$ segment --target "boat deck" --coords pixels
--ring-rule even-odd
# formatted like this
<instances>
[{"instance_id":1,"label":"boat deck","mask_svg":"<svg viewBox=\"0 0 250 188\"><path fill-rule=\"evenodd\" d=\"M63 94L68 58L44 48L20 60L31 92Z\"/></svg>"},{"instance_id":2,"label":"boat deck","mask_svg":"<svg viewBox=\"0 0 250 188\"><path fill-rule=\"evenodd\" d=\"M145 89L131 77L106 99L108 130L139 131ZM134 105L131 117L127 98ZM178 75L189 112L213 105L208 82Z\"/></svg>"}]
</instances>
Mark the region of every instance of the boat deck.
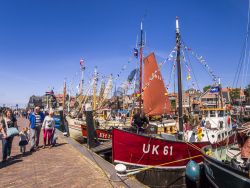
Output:
<instances>
[{"instance_id":1,"label":"boat deck","mask_svg":"<svg viewBox=\"0 0 250 188\"><path fill-rule=\"evenodd\" d=\"M92 148L91 149L92 151L98 154L103 153L101 154L110 153L112 152L112 141L110 140L111 141L104 142L99 145L99 146Z\"/></svg>"}]
</instances>

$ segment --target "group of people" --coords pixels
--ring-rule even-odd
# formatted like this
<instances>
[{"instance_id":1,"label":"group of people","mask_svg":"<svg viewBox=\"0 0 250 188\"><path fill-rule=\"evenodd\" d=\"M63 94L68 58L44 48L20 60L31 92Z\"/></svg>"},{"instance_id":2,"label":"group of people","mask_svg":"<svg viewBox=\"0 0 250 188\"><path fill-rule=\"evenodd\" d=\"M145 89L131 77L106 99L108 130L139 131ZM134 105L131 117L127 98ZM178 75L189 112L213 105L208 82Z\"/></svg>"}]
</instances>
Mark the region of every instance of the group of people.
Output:
<instances>
[{"instance_id":1,"label":"group of people","mask_svg":"<svg viewBox=\"0 0 250 188\"><path fill-rule=\"evenodd\" d=\"M24 127L19 133L18 128L17 119L10 109L6 110L3 117L0 122L0 134L2 141L2 161L5 162L9 156L10 159L11 153L12 143L15 136L19 136L19 140L20 152L24 154L26 151L26 147L30 141L30 152L33 152L39 149L39 144L41 129L43 133L43 140L44 142L42 147L45 148L47 144L51 148L55 143L56 138L55 131L55 121L53 117L55 113L51 109L46 117L43 112L40 111L40 107L35 107L34 112L30 113L28 117L29 121L29 127ZM11 130L16 129L17 134L16 132Z\"/></svg>"},{"instance_id":2,"label":"group of people","mask_svg":"<svg viewBox=\"0 0 250 188\"><path fill-rule=\"evenodd\" d=\"M142 133L144 132L146 127L148 126L149 122L149 121L144 112L142 112L144 111L140 112L139 111L135 113L132 119L132 123L131 123L133 128L134 128L137 133Z\"/></svg>"}]
</instances>

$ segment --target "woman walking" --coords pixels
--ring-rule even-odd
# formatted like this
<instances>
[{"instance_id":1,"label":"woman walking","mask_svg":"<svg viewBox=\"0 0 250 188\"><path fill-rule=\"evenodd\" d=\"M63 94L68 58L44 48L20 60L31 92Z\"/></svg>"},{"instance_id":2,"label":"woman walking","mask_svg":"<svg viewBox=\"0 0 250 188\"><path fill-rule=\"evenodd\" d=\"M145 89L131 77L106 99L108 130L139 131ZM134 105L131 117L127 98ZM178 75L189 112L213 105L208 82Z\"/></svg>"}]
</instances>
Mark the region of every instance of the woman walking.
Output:
<instances>
[{"instance_id":1,"label":"woman walking","mask_svg":"<svg viewBox=\"0 0 250 188\"><path fill-rule=\"evenodd\" d=\"M45 148L47 139L48 137L48 144L51 148L52 134L55 128L55 121L53 117L54 114L52 110L50 110L49 115L45 117L45 118L43 122L42 128L43 130L44 144L43 148Z\"/></svg>"},{"instance_id":2,"label":"woman walking","mask_svg":"<svg viewBox=\"0 0 250 188\"><path fill-rule=\"evenodd\" d=\"M7 110L5 114L5 116L1 121L1 129L2 127L1 133L3 134L2 141L2 159L3 163L5 160L6 162L7 156L10 157L11 153L12 144L14 136L7 136L7 131L9 128L16 127L17 129L17 121L15 117L13 115L11 110Z\"/></svg>"}]
</instances>

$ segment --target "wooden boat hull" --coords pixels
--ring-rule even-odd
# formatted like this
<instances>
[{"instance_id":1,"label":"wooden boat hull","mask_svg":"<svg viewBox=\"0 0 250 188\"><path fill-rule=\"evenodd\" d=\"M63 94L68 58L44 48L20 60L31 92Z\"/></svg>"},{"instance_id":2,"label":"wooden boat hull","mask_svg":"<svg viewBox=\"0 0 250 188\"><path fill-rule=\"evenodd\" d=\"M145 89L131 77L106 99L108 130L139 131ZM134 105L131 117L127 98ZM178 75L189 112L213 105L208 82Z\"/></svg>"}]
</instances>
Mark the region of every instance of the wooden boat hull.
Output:
<instances>
[{"instance_id":1,"label":"wooden boat hull","mask_svg":"<svg viewBox=\"0 0 250 188\"><path fill-rule=\"evenodd\" d=\"M97 138L102 141L107 141L111 139L112 137L112 130L98 129L96 129ZM85 137L83 138L87 139L87 126L85 125L81 125L82 137Z\"/></svg>"},{"instance_id":2,"label":"wooden boat hull","mask_svg":"<svg viewBox=\"0 0 250 188\"><path fill-rule=\"evenodd\" d=\"M202 154L200 150L203 147L211 144L208 142L196 142L190 143L182 141L174 140L169 140L161 138L157 138L149 135L142 135L119 129L113 129L113 136L112 140L113 144L113 158L114 162L121 162L125 164L129 164L139 166L156 166L156 168L184 168L190 159L188 158L196 156L198 157L192 158L195 162L199 163L203 160L201 156ZM213 144L213 147L216 147L227 144L227 137L226 139L219 142L220 143ZM233 133L229 138L229 143L233 143L234 139ZM198 148L200 149L195 149L195 147Z\"/></svg>"},{"instance_id":3,"label":"wooden boat hull","mask_svg":"<svg viewBox=\"0 0 250 188\"><path fill-rule=\"evenodd\" d=\"M205 173L206 177L212 186L217 187L236 188L236 187L245 188L249 188L250 186L250 181L249 177L246 177L246 174L238 170L233 168L230 166L225 164L218 160L207 155L203 151L204 157L204 165Z\"/></svg>"},{"instance_id":4,"label":"wooden boat hull","mask_svg":"<svg viewBox=\"0 0 250 188\"><path fill-rule=\"evenodd\" d=\"M66 116L66 118L68 126L70 137L71 137L77 141L80 142L84 142L84 138L82 136L81 127L81 123L82 125L83 121L77 120L73 118L69 117L71 116Z\"/></svg>"},{"instance_id":5,"label":"wooden boat hull","mask_svg":"<svg viewBox=\"0 0 250 188\"><path fill-rule=\"evenodd\" d=\"M136 175L136 178L143 183L151 187L158 186L163 186L186 187L187 180L185 177L185 169L187 164L190 160L190 157L195 157L191 159L201 165L203 160L201 150L193 148L196 147L201 148L211 143L207 142L200 142L188 143L181 141L175 141L152 137L153 136L140 135L123 130L117 129L113 129L112 147L113 163L122 163L126 165L130 168L147 167L153 167ZM226 143L224 140L223 142L217 144L221 144Z\"/></svg>"},{"instance_id":6,"label":"wooden boat hull","mask_svg":"<svg viewBox=\"0 0 250 188\"><path fill-rule=\"evenodd\" d=\"M78 120L75 120L69 117L67 118L70 135L70 137L71 137L76 140L80 142L82 142L86 141L87 137L87 126L85 125L83 121L82 122ZM96 129L97 138L102 141L106 141L111 139L112 137L112 131L110 130L100 129Z\"/></svg>"},{"instance_id":7,"label":"wooden boat hull","mask_svg":"<svg viewBox=\"0 0 250 188\"><path fill-rule=\"evenodd\" d=\"M85 139L82 135L81 125L75 125L77 124L72 125L74 124L70 124L68 125L70 136L71 137L77 141L80 142L84 142Z\"/></svg>"},{"instance_id":8,"label":"wooden boat hull","mask_svg":"<svg viewBox=\"0 0 250 188\"><path fill-rule=\"evenodd\" d=\"M202 162L201 152L193 147L189 144L185 142L179 141L163 140L165 139L150 137L151 136L140 135L126 131L118 129L113 129L113 158L114 162L128 164L138 166L156 166L156 168L165 168L169 169L184 168L189 161L189 157L194 156L198 156L195 158L192 159L198 163ZM209 144L208 142L203 142L199 143L193 143L196 147L201 148ZM172 162L177 161L179 162Z\"/></svg>"}]
</instances>

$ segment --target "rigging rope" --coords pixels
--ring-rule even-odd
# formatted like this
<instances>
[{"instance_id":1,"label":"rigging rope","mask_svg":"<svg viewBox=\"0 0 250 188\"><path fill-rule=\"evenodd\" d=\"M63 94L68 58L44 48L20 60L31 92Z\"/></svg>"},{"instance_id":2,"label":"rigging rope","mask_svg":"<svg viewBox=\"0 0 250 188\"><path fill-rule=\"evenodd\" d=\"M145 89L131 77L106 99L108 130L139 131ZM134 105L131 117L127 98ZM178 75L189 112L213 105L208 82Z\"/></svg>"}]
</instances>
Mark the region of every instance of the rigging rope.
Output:
<instances>
[{"instance_id":1,"label":"rigging rope","mask_svg":"<svg viewBox=\"0 0 250 188\"><path fill-rule=\"evenodd\" d=\"M155 165L151 166L138 169L130 170L129 172L131 173L123 175L119 174L117 175L121 177L124 176L132 175L134 174L148 170L156 167L170 165L168 164L173 164L175 163L184 161L196 158L201 157L204 155L200 154L198 155L197 155L190 157L182 159L177 160L164 163L157 165Z\"/></svg>"},{"instance_id":2,"label":"rigging rope","mask_svg":"<svg viewBox=\"0 0 250 188\"><path fill-rule=\"evenodd\" d=\"M188 53L187 52L187 57L189 64L191 68L192 73L194 77L194 79L198 89L199 90L201 91L200 86L199 88L198 82L196 78L196 76L193 69L192 64L190 62L190 58Z\"/></svg>"},{"instance_id":3,"label":"rigging rope","mask_svg":"<svg viewBox=\"0 0 250 188\"><path fill-rule=\"evenodd\" d=\"M249 1L248 12L247 27L247 31L246 36L242 49L238 65L237 64L237 68L234 78L233 83L233 87L237 88L239 80L239 78L241 74L241 71L242 73L242 78L241 87L242 85L243 79L245 72L246 72L247 75L246 69L245 71L244 68L243 68L243 72L242 69L242 65L243 67L245 66L244 64L245 62L248 45L249 30L250 14L250 0ZM247 71L248 69L248 64L247 66Z\"/></svg>"},{"instance_id":4,"label":"rigging rope","mask_svg":"<svg viewBox=\"0 0 250 188\"><path fill-rule=\"evenodd\" d=\"M248 69L248 65L249 63L248 61L246 66L245 64L247 53L248 45L249 29L249 22L250 6L250 0L249 1L248 12L247 27L247 31L246 38L245 40L246 44L244 52L243 67L243 74L241 83L243 87L244 83L244 79L247 75L246 69ZM244 67L247 66L247 68Z\"/></svg>"},{"instance_id":5,"label":"rigging rope","mask_svg":"<svg viewBox=\"0 0 250 188\"><path fill-rule=\"evenodd\" d=\"M219 82L219 77L214 74L213 70L209 67L204 58L197 53L192 50L192 49L187 46L188 45L183 44L184 50L186 50L186 51L191 53L198 61L199 62L203 65L204 65L205 70L206 70L216 84L220 83Z\"/></svg>"}]
</instances>

